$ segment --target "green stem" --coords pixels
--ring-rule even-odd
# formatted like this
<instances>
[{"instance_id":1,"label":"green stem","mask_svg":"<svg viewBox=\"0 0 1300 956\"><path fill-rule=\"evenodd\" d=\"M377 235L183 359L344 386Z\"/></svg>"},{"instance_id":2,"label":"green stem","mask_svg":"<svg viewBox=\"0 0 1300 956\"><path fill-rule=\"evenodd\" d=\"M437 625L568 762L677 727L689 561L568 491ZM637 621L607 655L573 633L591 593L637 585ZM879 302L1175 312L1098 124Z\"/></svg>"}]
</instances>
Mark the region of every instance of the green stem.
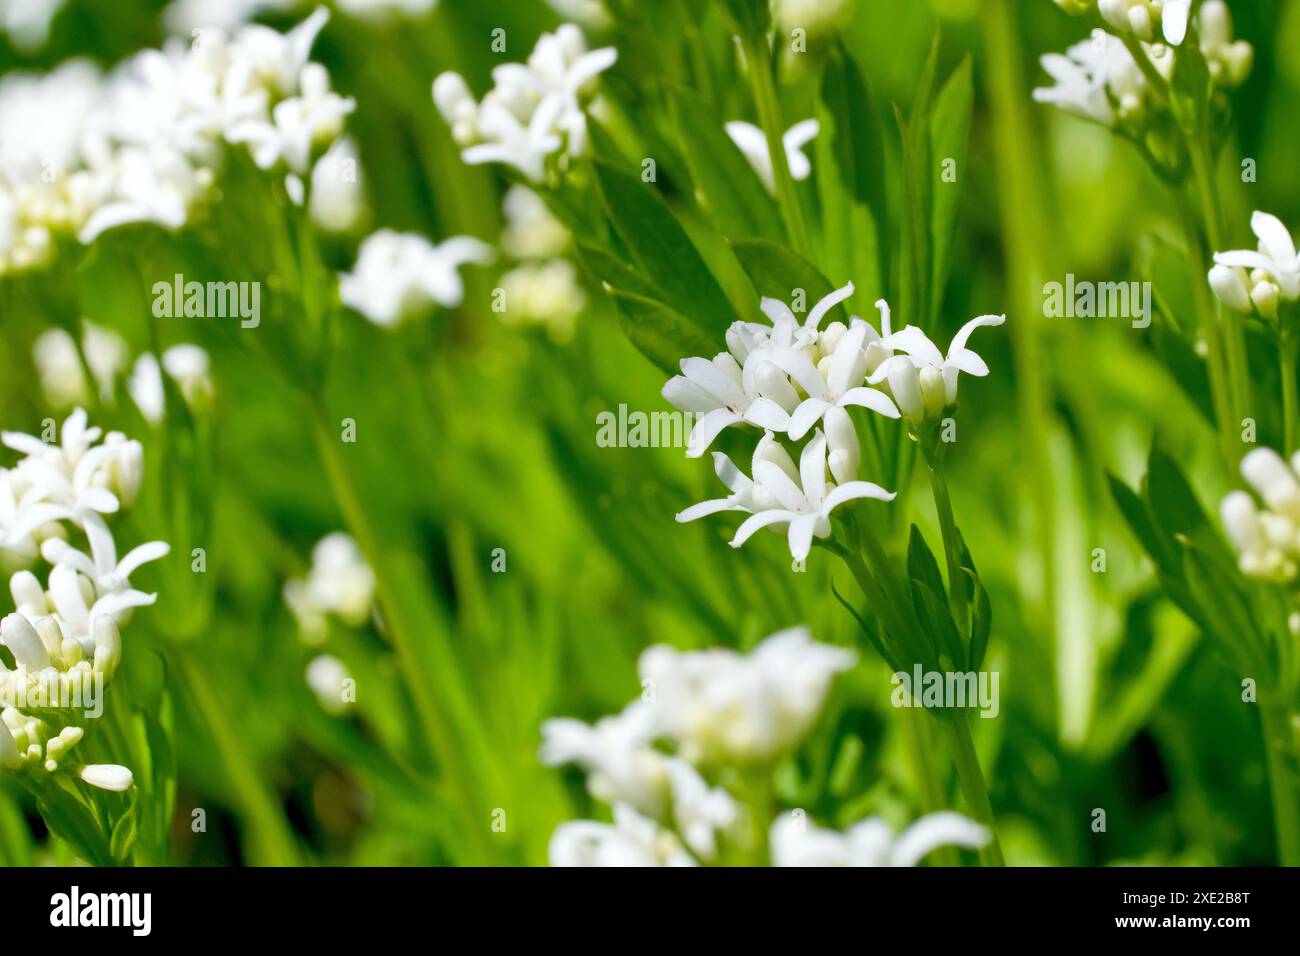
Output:
<instances>
[{"instance_id":1,"label":"green stem","mask_svg":"<svg viewBox=\"0 0 1300 956\"><path fill-rule=\"evenodd\" d=\"M1297 792L1295 778L1288 764L1290 754L1288 716L1284 709L1274 704L1264 703L1261 712L1280 864L1289 867L1300 866L1300 796Z\"/></svg>"},{"instance_id":2,"label":"green stem","mask_svg":"<svg viewBox=\"0 0 1300 956\"><path fill-rule=\"evenodd\" d=\"M811 262L814 258L794 180L790 172L783 140L784 129L779 101L772 75L772 57L764 35L759 34L745 43L752 88L760 121L766 136L777 193L789 239L795 251Z\"/></svg>"},{"instance_id":3,"label":"green stem","mask_svg":"<svg viewBox=\"0 0 1300 956\"><path fill-rule=\"evenodd\" d=\"M904 708L902 725L903 733L912 761L918 787L921 809L926 815L941 811L948 807L934 758L932 743L926 716L918 708ZM955 847L945 846L936 850L934 859L940 866L958 866L960 861Z\"/></svg>"},{"instance_id":4,"label":"green stem","mask_svg":"<svg viewBox=\"0 0 1300 956\"><path fill-rule=\"evenodd\" d=\"M926 455L928 464L932 491L940 524L947 564L949 600L954 621L963 639L968 639L970 635L967 607L966 576L961 563L961 542L954 516L942 461L942 448L936 453Z\"/></svg>"},{"instance_id":5,"label":"green stem","mask_svg":"<svg viewBox=\"0 0 1300 956\"><path fill-rule=\"evenodd\" d=\"M964 715L959 714L950 719L939 720L949 737L959 782L968 810L977 821L988 827L991 835L989 844L980 851L981 863L986 866L1005 866L985 781L974 746L968 721Z\"/></svg>"},{"instance_id":6,"label":"green stem","mask_svg":"<svg viewBox=\"0 0 1300 956\"><path fill-rule=\"evenodd\" d=\"M246 751L232 726L230 713L214 693L205 673L189 648L177 648L173 657L203 722L212 736L224 766L225 773L254 831L251 846L268 866L294 866L300 864L299 850L283 815L259 779L251 755Z\"/></svg>"},{"instance_id":7,"label":"green stem","mask_svg":"<svg viewBox=\"0 0 1300 956\"><path fill-rule=\"evenodd\" d=\"M1284 329L1280 336L1279 349L1279 360L1283 401L1284 423L1284 446L1282 450L1284 455L1289 455L1296 450L1297 398L1296 366L1297 362L1297 344L1293 335Z\"/></svg>"}]
</instances>

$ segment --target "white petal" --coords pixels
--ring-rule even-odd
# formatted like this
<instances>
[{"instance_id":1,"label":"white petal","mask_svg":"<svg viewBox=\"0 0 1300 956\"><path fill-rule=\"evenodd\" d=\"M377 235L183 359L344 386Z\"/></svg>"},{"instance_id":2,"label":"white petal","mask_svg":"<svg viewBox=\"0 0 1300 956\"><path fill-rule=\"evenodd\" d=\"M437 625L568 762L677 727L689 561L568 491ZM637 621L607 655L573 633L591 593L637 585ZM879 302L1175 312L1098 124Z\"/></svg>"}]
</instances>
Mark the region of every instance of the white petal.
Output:
<instances>
[{"instance_id":1,"label":"white petal","mask_svg":"<svg viewBox=\"0 0 1300 956\"><path fill-rule=\"evenodd\" d=\"M884 393L877 389L864 386L860 386L849 390L841 398L839 404L843 406L853 405L870 409L890 418L900 418L900 413L894 402Z\"/></svg>"},{"instance_id":2,"label":"white petal","mask_svg":"<svg viewBox=\"0 0 1300 956\"><path fill-rule=\"evenodd\" d=\"M1260 211L1252 213L1251 228L1259 240L1264 252L1282 266L1293 265L1296 259L1296 250L1289 232L1285 226L1276 216Z\"/></svg>"},{"instance_id":3,"label":"white petal","mask_svg":"<svg viewBox=\"0 0 1300 956\"><path fill-rule=\"evenodd\" d=\"M742 422L741 416L726 408L718 408L702 416L695 424L688 440L687 456L693 458L702 456L717 436L725 427Z\"/></svg>"},{"instance_id":4,"label":"white petal","mask_svg":"<svg viewBox=\"0 0 1300 956\"><path fill-rule=\"evenodd\" d=\"M790 549L792 558L797 561L804 561L810 553L812 540L818 519L818 515L804 515L796 518L790 522L788 533L788 545Z\"/></svg>"},{"instance_id":5,"label":"white petal","mask_svg":"<svg viewBox=\"0 0 1300 956\"><path fill-rule=\"evenodd\" d=\"M775 524L794 520L801 516L793 512L780 509L774 509L753 514L740 525L730 543L733 548L738 548L756 532L764 527Z\"/></svg>"},{"instance_id":6,"label":"white petal","mask_svg":"<svg viewBox=\"0 0 1300 956\"><path fill-rule=\"evenodd\" d=\"M955 846L978 850L990 840L990 834L987 828L957 813L945 811L931 814L918 820L901 835L894 844L890 855L892 864L896 866L914 866L934 849L944 846Z\"/></svg>"},{"instance_id":7,"label":"white petal","mask_svg":"<svg viewBox=\"0 0 1300 956\"><path fill-rule=\"evenodd\" d=\"M826 496L821 508L822 515L827 516L838 506L850 500L865 498L886 501L892 501L896 496L895 492L890 492L876 484L864 481L854 481L837 486Z\"/></svg>"},{"instance_id":8,"label":"white petal","mask_svg":"<svg viewBox=\"0 0 1300 956\"><path fill-rule=\"evenodd\" d=\"M799 405L790 417L788 433L791 439L796 440L802 439L809 429L819 421L831 406L830 402L817 398L808 398Z\"/></svg>"}]
</instances>

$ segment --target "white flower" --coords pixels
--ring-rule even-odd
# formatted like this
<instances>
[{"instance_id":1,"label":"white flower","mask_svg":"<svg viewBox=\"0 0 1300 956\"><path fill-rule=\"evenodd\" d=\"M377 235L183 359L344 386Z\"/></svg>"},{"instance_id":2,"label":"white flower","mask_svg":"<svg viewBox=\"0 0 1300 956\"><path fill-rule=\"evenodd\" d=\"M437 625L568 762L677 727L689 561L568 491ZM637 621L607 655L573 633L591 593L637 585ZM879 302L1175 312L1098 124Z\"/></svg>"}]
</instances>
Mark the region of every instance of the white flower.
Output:
<instances>
[{"instance_id":1,"label":"white flower","mask_svg":"<svg viewBox=\"0 0 1300 956\"><path fill-rule=\"evenodd\" d=\"M856 824L844 833L818 828L796 814L784 814L773 823L770 840L773 866L781 867L846 867L915 866L932 851L942 846L955 846L976 850L989 842L990 834L987 828L957 813L944 811L924 816L898 835L881 819L869 819Z\"/></svg>"},{"instance_id":2,"label":"white flower","mask_svg":"<svg viewBox=\"0 0 1300 956\"><path fill-rule=\"evenodd\" d=\"M731 542L732 547L739 547L761 528L773 526L786 527L791 556L797 561L804 561L810 552L812 540L828 538L831 534L830 515L835 508L851 500L865 498L888 501L896 495L871 482L852 480L836 485L827 481L827 438L819 429L814 438L803 448L797 472L786 450L767 434L755 452L752 480L741 474L724 455L715 455L715 467L719 476L734 493L726 499L704 502L678 514L676 520L683 523L722 510L738 510L752 512L737 530Z\"/></svg>"},{"instance_id":3,"label":"white flower","mask_svg":"<svg viewBox=\"0 0 1300 956\"><path fill-rule=\"evenodd\" d=\"M307 643L318 643L323 636L325 614L334 614L350 626L356 627L366 622L372 611L376 584L374 574L354 539L341 531L324 536L313 548L311 569L306 579L285 582L285 599L298 622Z\"/></svg>"},{"instance_id":4,"label":"white flower","mask_svg":"<svg viewBox=\"0 0 1300 956\"><path fill-rule=\"evenodd\" d=\"M965 346L971 334L977 327L1002 325L1005 320L1005 315L981 315L965 323L954 336L945 356L919 327L908 326L883 341L889 349L906 353L886 359L868 379L872 385L887 380L895 402L905 418L917 429L937 419L944 409L956 404L959 372L982 377L989 373L988 366L979 355Z\"/></svg>"},{"instance_id":5,"label":"white flower","mask_svg":"<svg viewBox=\"0 0 1300 956\"><path fill-rule=\"evenodd\" d=\"M629 867L694 866L695 862L676 837L626 805L615 805L613 809L614 825L590 821L577 821L561 824L552 836L548 850L550 865L556 867Z\"/></svg>"},{"instance_id":6,"label":"white flower","mask_svg":"<svg viewBox=\"0 0 1300 956\"><path fill-rule=\"evenodd\" d=\"M37 556L37 542L35 536L42 527L66 517L68 512L63 506L45 501L45 489L33 485L25 478L11 470L0 469L0 551L23 562L29 562Z\"/></svg>"},{"instance_id":7,"label":"white flower","mask_svg":"<svg viewBox=\"0 0 1300 956\"><path fill-rule=\"evenodd\" d=\"M1055 86L1036 88L1031 92L1035 101L1053 104L1066 111L1112 128L1118 118L1137 118L1144 109L1148 87L1137 64L1121 40L1098 29L1090 39L1071 45L1064 54L1050 53L1040 57L1040 63L1055 82ZM1155 57L1157 68L1172 69L1171 57Z\"/></svg>"},{"instance_id":8,"label":"white flower","mask_svg":"<svg viewBox=\"0 0 1300 956\"><path fill-rule=\"evenodd\" d=\"M516 184L507 189L503 202L503 211L507 223L501 238L502 248L515 259L547 259L563 254L570 242L570 232L552 213L542 198L538 194L524 186Z\"/></svg>"},{"instance_id":9,"label":"white flower","mask_svg":"<svg viewBox=\"0 0 1300 956\"><path fill-rule=\"evenodd\" d=\"M311 173L311 187L308 209L313 221L327 232L348 232L357 227L366 216L367 206L361 180L359 155L355 144L349 137L343 136L338 139L316 163Z\"/></svg>"},{"instance_id":10,"label":"white flower","mask_svg":"<svg viewBox=\"0 0 1300 956\"><path fill-rule=\"evenodd\" d=\"M60 538L50 538L43 542L41 549L42 555L52 566L66 565L89 578L99 595L127 592L130 588L130 575L144 564L161 559L171 551L167 543L156 541L136 546L119 560L114 539L103 518L96 514L86 516L84 528L90 544L91 556L76 549ZM151 603L153 595L140 595Z\"/></svg>"},{"instance_id":11,"label":"white flower","mask_svg":"<svg viewBox=\"0 0 1300 956\"><path fill-rule=\"evenodd\" d=\"M42 47L46 43L51 22L64 5L64 0L0 0L0 32L8 33L16 49L29 53Z\"/></svg>"},{"instance_id":12,"label":"white flower","mask_svg":"<svg viewBox=\"0 0 1300 956\"><path fill-rule=\"evenodd\" d=\"M612 804L627 804L646 816L657 819L664 815L669 795L669 773L666 757L651 746L655 732L653 706L637 700L616 715L603 717L592 726L569 717L546 720L541 729L543 739L539 755L542 763L552 766L575 763L588 774L588 789L596 799Z\"/></svg>"},{"instance_id":13,"label":"white flower","mask_svg":"<svg viewBox=\"0 0 1300 956\"><path fill-rule=\"evenodd\" d=\"M343 303L355 309L377 325L392 326L408 315L424 310L435 304L446 307L457 307L464 299L464 286L457 269L467 263L489 264L495 258L492 248L479 240L468 237L453 237L436 246L418 234L398 233L385 229L374 233L361 244L354 271L340 276L340 296Z\"/></svg>"},{"instance_id":14,"label":"white flower","mask_svg":"<svg viewBox=\"0 0 1300 956\"><path fill-rule=\"evenodd\" d=\"M1261 313L1266 314L1270 301L1275 311L1276 301L1271 297L1278 295L1289 302L1300 298L1300 256L1286 227L1277 217L1256 210L1251 217L1251 227L1258 239L1258 250L1237 250L1213 254L1216 265L1235 269L1250 270L1251 298L1259 308L1261 300L1255 296L1264 296ZM1234 308L1239 308L1240 298L1236 289L1229 286L1225 273L1211 273L1211 285L1223 301ZM1244 291L1247 283L1241 272L1236 275ZM1273 286L1273 290L1260 290L1261 285Z\"/></svg>"},{"instance_id":15,"label":"white flower","mask_svg":"<svg viewBox=\"0 0 1300 956\"><path fill-rule=\"evenodd\" d=\"M1238 86L1248 77L1253 61L1253 47L1245 40L1232 41L1233 29L1230 12L1224 0L1206 0L1201 6L1197 16L1201 52L1206 58L1212 78L1216 83L1230 88Z\"/></svg>"},{"instance_id":16,"label":"white flower","mask_svg":"<svg viewBox=\"0 0 1300 956\"><path fill-rule=\"evenodd\" d=\"M1237 552L1240 570L1247 576L1280 582L1292 581L1300 570L1300 479L1296 470L1300 465L1300 452L1289 463L1273 450L1261 447L1251 451L1242 460L1240 473L1266 507L1260 509L1251 495L1244 491L1232 491L1223 500L1220 512L1225 531Z\"/></svg>"},{"instance_id":17,"label":"white flower","mask_svg":"<svg viewBox=\"0 0 1300 956\"><path fill-rule=\"evenodd\" d=\"M55 406L65 408L84 402L89 398L82 361L75 339L63 328L50 328L40 334L33 344L33 358L45 397ZM111 400L116 377L126 365L127 349L125 341L115 333L86 321L83 325L83 345L85 363L98 386L100 398L106 402Z\"/></svg>"},{"instance_id":18,"label":"white flower","mask_svg":"<svg viewBox=\"0 0 1300 956\"><path fill-rule=\"evenodd\" d=\"M545 325L555 340L564 341L571 336L575 319L586 306L587 298L572 262L562 259L555 259L544 262L523 264L501 276L500 287L504 292L505 309L501 320L508 323L527 322Z\"/></svg>"},{"instance_id":19,"label":"white flower","mask_svg":"<svg viewBox=\"0 0 1300 956\"><path fill-rule=\"evenodd\" d=\"M415 19L427 14L437 4L437 0L338 0L339 9L360 19L382 21L396 17Z\"/></svg>"},{"instance_id":20,"label":"white flower","mask_svg":"<svg viewBox=\"0 0 1300 956\"><path fill-rule=\"evenodd\" d=\"M668 770L672 805L672 814L675 830L697 858L706 861L713 861L718 853L717 837L718 833L734 833L741 816L740 806L728 792L720 787L710 787L695 768L680 758L668 758L665 762Z\"/></svg>"},{"instance_id":21,"label":"white flower","mask_svg":"<svg viewBox=\"0 0 1300 956\"><path fill-rule=\"evenodd\" d=\"M833 675L850 668L856 659L852 651L813 642L806 629L795 628L769 636L747 656L723 647L686 653L661 644L644 651L638 666L641 678L655 692L653 710L658 731L675 742L682 758L693 764L720 762L767 762L792 749L807 733L821 710Z\"/></svg>"},{"instance_id":22,"label":"white flower","mask_svg":"<svg viewBox=\"0 0 1300 956\"><path fill-rule=\"evenodd\" d=\"M345 692L348 681L352 680L351 673L342 661L331 655L318 655L311 660L306 668L305 677L306 682L317 698L323 709L334 716L346 713L353 704Z\"/></svg>"},{"instance_id":23,"label":"white flower","mask_svg":"<svg viewBox=\"0 0 1300 956\"><path fill-rule=\"evenodd\" d=\"M769 192L774 194L776 188L772 158L769 150L765 133L761 128L743 121L732 121L725 124L725 130L753 168ZM815 118L798 122L783 134L782 142L791 176L798 181L806 180L811 173L811 163L801 149L819 133L819 123Z\"/></svg>"},{"instance_id":24,"label":"white flower","mask_svg":"<svg viewBox=\"0 0 1300 956\"><path fill-rule=\"evenodd\" d=\"M526 64L506 63L493 68L494 88L476 104L463 79L455 73L442 73L433 84L433 100L452 130L453 139L464 148L462 159L467 163L502 163L517 168L526 177L537 182L545 177L547 159L562 151L565 158L585 155L587 144L586 120L582 104L595 77L616 62L617 52L613 47L588 51L581 31L572 24L564 24L553 34L542 34Z\"/></svg>"},{"instance_id":25,"label":"white flower","mask_svg":"<svg viewBox=\"0 0 1300 956\"><path fill-rule=\"evenodd\" d=\"M110 488L114 483L114 461L123 451L119 444L107 440L95 446L103 431L97 427L88 427L86 411L79 408L74 410L64 422L60 444L47 444L34 436L12 432L0 432L0 442L27 455L14 470L33 486L40 489L40 499L63 508L67 516L79 521L89 512L112 513L120 508L120 499Z\"/></svg>"}]
</instances>

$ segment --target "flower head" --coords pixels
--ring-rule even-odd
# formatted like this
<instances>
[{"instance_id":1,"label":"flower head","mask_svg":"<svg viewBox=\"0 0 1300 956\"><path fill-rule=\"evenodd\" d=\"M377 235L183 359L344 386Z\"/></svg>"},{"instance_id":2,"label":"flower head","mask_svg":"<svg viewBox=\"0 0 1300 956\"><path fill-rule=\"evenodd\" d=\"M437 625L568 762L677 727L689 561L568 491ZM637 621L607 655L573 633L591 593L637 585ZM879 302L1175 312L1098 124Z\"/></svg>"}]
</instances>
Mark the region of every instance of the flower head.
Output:
<instances>
[{"instance_id":1,"label":"flower head","mask_svg":"<svg viewBox=\"0 0 1300 956\"><path fill-rule=\"evenodd\" d=\"M469 263L488 264L495 258L492 248L479 240L468 237L454 237L436 245L416 233L399 233L385 229L374 233L362 243L353 272L340 276L340 296L343 302L379 326L393 326L406 317L436 305L451 308L459 306L464 299L464 285L458 272L459 267Z\"/></svg>"},{"instance_id":2,"label":"flower head","mask_svg":"<svg viewBox=\"0 0 1300 956\"><path fill-rule=\"evenodd\" d=\"M725 124L725 130L753 168L769 193L775 194L776 189L772 156L769 150L765 134L761 128L743 121L732 121ZM782 135L782 142L791 176L798 181L806 180L811 175L811 163L802 150L819 132L819 123L815 118L798 122Z\"/></svg>"},{"instance_id":3,"label":"flower head","mask_svg":"<svg viewBox=\"0 0 1300 956\"><path fill-rule=\"evenodd\" d=\"M1257 250L1237 250L1213 254L1215 264L1208 277L1212 290L1227 306L1247 313L1253 309L1267 319L1276 315L1279 299L1292 302L1300 298L1300 259L1290 233L1278 217L1259 211L1252 213L1251 227L1258 240Z\"/></svg>"},{"instance_id":4,"label":"flower head","mask_svg":"<svg viewBox=\"0 0 1300 956\"><path fill-rule=\"evenodd\" d=\"M817 828L800 815L784 814L773 824L770 840L773 866L782 867L848 867L915 866L928 854L939 847L950 846L977 849L989 843L990 834L987 828L955 812L946 811L931 814L918 820L898 835L889 824L877 818L862 821L843 833Z\"/></svg>"}]
</instances>

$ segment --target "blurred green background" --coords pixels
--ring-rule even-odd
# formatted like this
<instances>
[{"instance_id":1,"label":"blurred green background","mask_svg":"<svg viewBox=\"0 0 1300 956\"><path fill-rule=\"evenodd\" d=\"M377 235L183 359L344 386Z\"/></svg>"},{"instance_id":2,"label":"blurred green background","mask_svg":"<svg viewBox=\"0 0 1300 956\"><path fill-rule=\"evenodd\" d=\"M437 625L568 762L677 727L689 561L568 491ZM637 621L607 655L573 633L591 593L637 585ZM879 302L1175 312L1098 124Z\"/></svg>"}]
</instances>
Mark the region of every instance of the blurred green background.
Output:
<instances>
[{"instance_id":1,"label":"blurred green background","mask_svg":"<svg viewBox=\"0 0 1300 956\"><path fill-rule=\"evenodd\" d=\"M281 595L285 580L305 574L314 542L345 525L292 379L312 374L276 344L259 358L204 322L161 322L162 342L197 341L211 352L217 400L203 423L151 432L122 398L91 411L92 420L141 438L153 470L130 527L132 540L170 539L173 556L141 572L141 587L161 597L126 630L126 658L162 661L169 681L178 787L172 837L161 861L183 864L542 864L556 824L597 813L577 771L542 768L536 758L540 721L556 714L595 720L637 694L636 656L651 643L747 648L775 629L806 622L821 642L853 644L854 623L829 596L830 556L815 551L806 573L793 573L782 542L764 535L734 552L720 523L674 524L673 513L717 492L712 470L672 449L596 447L596 414L611 409L661 410L664 375L628 343L597 283L568 341L502 323L489 304L499 269L469 269L466 306L387 332L345 312L325 400L331 419L354 418L358 440L342 453L365 513L413 609L420 683L377 627L331 623L324 645L305 647ZM1001 672L1002 716L973 727L1011 864L1263 864L1275 861L1264 762L1254 713L1240 702L1240 681L1162 595L1105 489L1107 470L1135 484L1154 436L1190 473L1207 503L1221 495L1209 427L1157 355L1154 336L1118 320L1042 318L1042 283L1074 275L1111 281L1155 276L1176 223L1171 202L1134 152L1102 130L1031 102L1040 55L1081 40L1083 27L1045 0L861 0L844 40L882 101L908 104L937 28L941 77L971 57L976 101L939 342L975 313L1007 312L1007 326L977 343L993 374L962 386L962 435L951 463L955 505L992 597L995 619L989 667ZM347 128L359 144L373 227L499 240L505 180L496 168L464 166L428 95L433 76L454 68L481 94L496 63L490 32L504 26L514 60L562 19L541 0L442 0L427 17L375 25L335 13L314 47L338 90L358 101ZM229 184L210 222L177 238L140 228L101 241L76 274L0 283L3 427L31 432L47 414L31 360L34 337L75 313L123 334L135 354L153 346L142 279L262 268L267 213ZM689 173L672 157L683 148L656 101L693 43L707 56L704 95L722 120L754 116L719 15L694 3L645 1L588 33L589 44L620 49L603 90L647 142L663 141L661 187L702 246L711 240L690 209ZM1299 2L1232 2L1237 34L1255 44L1256 68L1233 102L1237 125L1220 167L1233 246L1246 246L1251 208L1300 223L1299 132L1291 116L1300 84ZM902 750L902 720L888 705L886 667L865 652L866 663L841 680L817 732L780 776L783 798L841 826L874 812L915 817L916 784ZM0 37L0 71L44 70L72 56L110 65L163 39L159 3L68 1L40 51L18 53ZM17 788L0 779L0 860L13 865L67 859ZM323 651L339 657L357 679L357 705L342 717L326 713L303 679L307 662ZM811 111L816 79L791 75L781 89L787 117ZM324 250L330 270L350 268L358 237L341 237ZM896 526L915 520L937 541L929 500L920 495ZM1174 313L1189 294L1184 280L1157 287ZM285 29L307 12L305 5L258 18ZM1238 182L1237 156L1258 159L1258 183ZM191 548L206 549L208 570L199 584L189 570ZM858 289L853 310L866 316L881 290ZM451 749L431 748L427 727L441 726ZM1107 832L1092 832L1093 809L1107 810ZM1106 573L1091 571L1095 547L1107 550ZM492 571L494 549L505 549L506 571ZM1262 443L1278 423L1261 417Z\"/></svg>"}]
</instances>

